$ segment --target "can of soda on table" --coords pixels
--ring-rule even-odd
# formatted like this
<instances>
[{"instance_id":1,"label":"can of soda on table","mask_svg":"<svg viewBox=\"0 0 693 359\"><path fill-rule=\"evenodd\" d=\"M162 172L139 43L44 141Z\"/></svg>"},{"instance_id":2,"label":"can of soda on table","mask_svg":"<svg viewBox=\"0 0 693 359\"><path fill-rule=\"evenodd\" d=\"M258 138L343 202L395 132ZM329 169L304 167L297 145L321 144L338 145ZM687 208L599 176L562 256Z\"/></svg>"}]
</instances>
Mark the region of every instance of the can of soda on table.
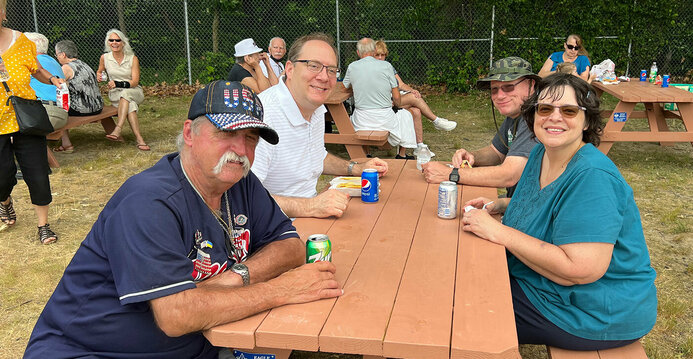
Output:
<instances>
[{"instance_id":1,"label":"can of soda on table","mask_svg":"<svg viewBox=\"0 0 693 359\"><path fill-rule=\"evenodd\" d=\"M669 81L670 75L664 75L662 79L662 88L669 87Z\"/></svg>"},{"instance_id":2,"label":"can of soda on table","mask_svg":"<svg viewBox=\"0 0 693 359\"><path fill-rule=\"evenodd\" d=\"M438 217L445 219L452 219L456 218L457 206L457 186L455 182L449 181L444 181L439 184L438 199L438 208L437 213Z\"/></svg>"},{"instance_id":3,"label":"can of soda on table","mask_svg":"<svg viewBox=\"0 0 693 359\"><path fill-rule=\"evenodd\" d=\"M640 73L640 79L638 79L642 82L646 82L647 80L647 70L641 70Z\"/></svg>"},{"instance_id":4,"label":"can of soda on table","mask_svg":"<svg viewBox=\"0 0 693 359\"><path fill-rule=\"evenodd\" d=\"M331 261L331 243L328 236L325 234L314 234L309 236L306 242L306 263L312 263L322 261Z\"/></svg>"},{"instance_id":5,"label":"can of soda on table","mask_svg":"<svg viewBox=\"0 0 693 359\"><path fill-rule=\"evenodd\" d=\"M374 203L379 201L379 195L378 191L379 187L378 180L378 174L376 169L364 169L362 173L361 180L361 198L363 202L370 203Z\"/></svg>"}]
</instances>

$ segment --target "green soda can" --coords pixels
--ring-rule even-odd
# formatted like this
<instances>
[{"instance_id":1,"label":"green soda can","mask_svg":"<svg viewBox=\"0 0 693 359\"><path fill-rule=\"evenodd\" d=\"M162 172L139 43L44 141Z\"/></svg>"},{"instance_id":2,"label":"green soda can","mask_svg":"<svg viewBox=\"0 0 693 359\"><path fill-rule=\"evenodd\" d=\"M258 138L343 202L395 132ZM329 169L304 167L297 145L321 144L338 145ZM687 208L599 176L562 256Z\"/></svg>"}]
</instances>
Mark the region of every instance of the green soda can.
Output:
<instances>
[{"instance_id":1,"label":"green soda can","mask_svg":"<svg viewBox=\"0 0 693 359\"><path fill-rule=\"evenodd\" d=\"M314 234L309 236L306 242L306 263L312 263L322 261L331 261L331 243L328 236L324 234Z\"/></svg>"}]
</instances>

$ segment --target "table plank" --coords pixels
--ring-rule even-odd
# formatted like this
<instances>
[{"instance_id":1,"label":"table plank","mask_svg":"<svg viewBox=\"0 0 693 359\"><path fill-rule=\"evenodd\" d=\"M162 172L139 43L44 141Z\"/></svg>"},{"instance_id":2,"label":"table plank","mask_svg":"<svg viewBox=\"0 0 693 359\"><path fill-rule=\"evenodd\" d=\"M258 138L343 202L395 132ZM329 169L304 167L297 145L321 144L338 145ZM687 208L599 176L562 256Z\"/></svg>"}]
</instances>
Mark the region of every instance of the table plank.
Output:
<instances>
[{"instance_id":1,"label":"table plank","mask_svg":"<svg viewBox=\"0 0 693 359\"><path fill-rule=\"evenodd\" d=\"M510 288L509 277L504 247L482 239L471 233L460 229L457 268L451 350L451 358L520 358ZM496 188L463 186L461 203L480 196L491 198L497 198Z\"/></svg>"},{"instance_id":2,"label":"table plank","mask_svg":"<svg viewBox=\"0 0 693 359\"><path fill-rule=\"evenodd\" d=\"M327 232L332 244L333 262L337 268L336 279L343 288L370 233L378 218L383 206L387 203L399 176L402 171L405 161L397 160L387 160L389 167L388 174L381 178L381 193L380 201L376 203L364 203L357 197L351 199L348 205L348 209L343 217L333 223ZM291 305L273 309L256 332L256 340L258 346L315 351L319 349L318 336L333 306L336 299L326 299L316 302ZM300 233L304 233L309 225L313 225L317 221L328 221L327 219L317 220L297 219L294 223Z\"/></svg>"},{"instance_id":3,"label":"table plank","mask_svg":"<svg viewBox=\"0 0 693 359\"><path fill-rule=\"evenodd\" d=\"M428 188L400 286L383 345L383 354L387 357L422 359L449 358L452 315L458 242L459 216L453 220L437 218L438 184L432 184ZM461 185L458 194L458 204L461 193Z\"/></svg>"},{"instance_id":4,"label":"table plank","mask_svg":"<svg viewBox=\"0 0 693 359\"><path fill-rule=\"evenodd\" d=\"M426 191L427 183L421 179L421 173L416 169L414 161L408 161L397 184L387 202L344 288L345 294L338 299L319 337L321 351L370 355L382 355L383 340L395 297L400 281Z\"/></svg>"}]
</instances>

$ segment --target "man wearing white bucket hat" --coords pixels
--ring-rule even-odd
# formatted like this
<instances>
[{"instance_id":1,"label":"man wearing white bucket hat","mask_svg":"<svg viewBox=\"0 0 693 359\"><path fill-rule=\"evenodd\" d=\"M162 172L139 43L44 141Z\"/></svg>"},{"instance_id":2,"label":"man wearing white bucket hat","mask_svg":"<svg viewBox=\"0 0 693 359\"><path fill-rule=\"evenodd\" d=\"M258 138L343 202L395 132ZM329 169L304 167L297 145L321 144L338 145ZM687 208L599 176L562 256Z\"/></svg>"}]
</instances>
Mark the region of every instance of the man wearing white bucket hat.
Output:
<instances>
[{"instance_id":1,"label":"man wearing white bucket hat","mask_svg":"<svg viewBox=\"0 0 693 359\"><path fill-rule=\"evenodd\" d=\"M264 63L265 67L271 67L266 53L262 49L257 46L252 38L247 38L235 44L235 53L234 55L236 62L230 71L227 77L227 81L237 81L251 88L254 92L259 93L278 83L278 78L273 72L269 72L266 76L263 72L260 63Z\"/></svg>"}]
</instances>

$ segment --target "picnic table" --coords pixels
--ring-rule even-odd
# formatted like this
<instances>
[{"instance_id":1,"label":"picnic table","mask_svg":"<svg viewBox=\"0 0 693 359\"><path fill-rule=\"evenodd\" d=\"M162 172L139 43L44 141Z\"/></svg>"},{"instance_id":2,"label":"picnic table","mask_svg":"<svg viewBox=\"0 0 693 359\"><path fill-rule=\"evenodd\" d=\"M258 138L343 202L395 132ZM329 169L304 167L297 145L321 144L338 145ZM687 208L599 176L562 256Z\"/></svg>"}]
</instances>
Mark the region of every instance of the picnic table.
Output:
<instances>
[{"instance_id":1,"label":"picnic table","mask_svg":"<svg viewBox=\"0 0 693 359\"><path fill-rule=\"evenodd\" d=\"M640 82L637 78L630 81L608 86L597 81L592 84L597 91L599 97L604 92L611 94L620 101L612 111L605 111L609 117L606 124L599 148L606 155L615 142L627 141L642 142L658 142L662 145L672 145L676 142L693 142L693 93L672 87L663 88L648 82ZM647 118L650 131L622 131L626 121L632 118ZM665 118L676 118L682 120L686 131L670 131ZM679 111L670 111L663 108L663 103L676 103ZM634 111L635 106L640 103L644 104L646 111Z\"/></svg>"},{"instance_id":2,"label":"picnic table","mask_svg":"<svg viewBox=\"0 0 693 359\"><path fill-rule=\"evenodd\" d=\"M338 219L299 218L294 223L302 239L316 233L327 233L332 243L332 260L337 268L336 278L344 290L342 297L280 307L206 331L204 335L215 346L234 348L242 351L275 354L279 358L287 358L292 350L300 350L360 354L367 358L520 358L513 312L505 249L461 229L460 216L451 220L437 218L438 185L426 183L414 161L387 160L390 170L381 180L380 200L376 203L363 203L359 197L352 198L344 215ZM497 198L496 188L465 186L458 186L459 204L479 196Z\"/></svg>"},{"instance_id":3,"label":"picnic table","mask_svg":"<svg viewBox=\"0 0 693 359\"><path fill-rule=\"evenodd\" d=\"M345 88L340 81L333 89L325 103L327 109L326 120L330 120L334 121L339 133L335 134L329 133L325 133L325 143L340 144L344 144L351 159L367 157L363 146L374 146L379 147L385 144L389 135L389 131L367 130L355 131L355 130L344 105L343 102L352 96L352 90Z\"/></svg>"}]
</instances>

